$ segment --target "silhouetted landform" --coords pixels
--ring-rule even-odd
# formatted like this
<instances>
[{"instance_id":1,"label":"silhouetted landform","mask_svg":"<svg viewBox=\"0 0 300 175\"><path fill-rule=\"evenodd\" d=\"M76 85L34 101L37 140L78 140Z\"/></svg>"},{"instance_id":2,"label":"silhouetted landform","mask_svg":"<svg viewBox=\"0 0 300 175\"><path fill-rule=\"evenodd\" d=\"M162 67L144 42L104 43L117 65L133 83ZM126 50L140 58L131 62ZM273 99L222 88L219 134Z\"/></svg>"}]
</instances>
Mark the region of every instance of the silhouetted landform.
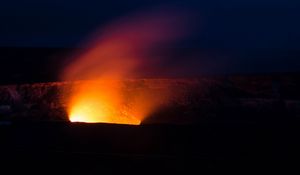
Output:
<instances>
[{"instance_id":1,"label":"silhouetted landform","mask_svg":"<svg viewBox=\"0 0 300 175\"><path fill-rule=\"evenodd\" d=\"M292 75L286 76L283 75L279 76L239 76L207 77L191 79L136 79L126 80L122 82L123 95L127 97L129 102L133 98L137 90L141 89L151 94L160 91L167 90L174 94L170 100L164 103L162 107L155 111L142 122L144 124L156 124L160 123L175 124L194 124L206 122L262 122L266 123L275 122L289 122L298 120L300 116L300 76L296 75ZM57 82L11 85L0 86L0 120L5 121L69 121L65 109L66 104L62 103L68 94L62 92L71 92L71 89L84 81L76 82Z\"/></svg>"},{"instance_id":2,"label":"silhouetted landform","mask_svg":"<svg viewBox=\"0 0 300 175\"><path fill-rule=\"evenodd\" d=\"M299 125L294 123L277 125L271 124L234 123L189 125L141 125L137 126L105 124L63 123L48 123L29 122L25 123L14 123L10 125L0 125L0 133L1 139L0 150L2 171L13 173L20 170L24 172L41 172L83 174L117 174L128 173L132 174L177 173L192 174L205 171L215 171L236 170L244 172L265 170L270 171L285 170L298 171L299 147Z\"/></svg>"},{"instance_id":3,"label":"silhouetted landform","mask_svg":"<svg viewBox=\"0 0 300 175\"><path fill-rule=\"evenodd\" d=\"M0 71L0 84L18 84L27 83L42 82L57 81L57 76L62 67L64 60L67 56L73 49L63 48L45 48L23 47L0 47L0 56L1 60Z\"/></svg>"},{"instance_id":4,"label":"silhouetted landform","mask_svg":"<svg viewBox=\"0 0 300 175\"><path fill-rule=\"evenodd\" d=\"M174 72L164 71L165 67L159 71L156 70L145 73L140 72L140 77L159 78L164 77L168 78L173 77L193 77L201 75L247 74L251 75L259 75L263 74L268 75L288 75L300 74L298 58L300 57L300 53L299 49L261 48L241 50L226 48L210 48L188 47L184 48L165 48L166 53L152 53L163 58L167 58L172 61L162 65L167 67L176 65L179 68ZM67 65L76 57L76 53L82 53L86 48L79 48L27 47L0 47L0 57L1 61L0 68L0 84L15 84L34 83L59 81L62 69ZM196 59L187 65L184 58ZM180 71L182 66L189 69ZM228 66L226 62L231 62ZM231 64L234 64L233 68ZM225 66L222 68L218 67Z\"/></svg>"},{"instance_id":5,"label":"silhouetted landform","mask_svg":"<svg viewBox=\"0 0 300 175\"><path fill-rule=\"evenodd\" d=\"M216 171L237 170L243 172L267 170L272 171L284 170L299 171L298 165L300 143L298 138L300 133L299 120L300 103L299 88L299 76L233 76L229 77L210 77L194 79L142 79L128 80L123 82L125 92L133 92L137 88L147 89L151 92L168 88L171 92L176 94L172 100L143 121L142 125L136 126L126 125L73 123L69 122L61 98L65 98L61 92L65 90L70 90L80 82L56 82L12 85L0 86L0 136L1 140L0 149L0 158L2 171L13 173L17 171L32 173L48 172L53 174L58 172L69 174L158 174L169 174L174 173L189 174L200 173L204 171Z\"/></svg>"}]
</instances>

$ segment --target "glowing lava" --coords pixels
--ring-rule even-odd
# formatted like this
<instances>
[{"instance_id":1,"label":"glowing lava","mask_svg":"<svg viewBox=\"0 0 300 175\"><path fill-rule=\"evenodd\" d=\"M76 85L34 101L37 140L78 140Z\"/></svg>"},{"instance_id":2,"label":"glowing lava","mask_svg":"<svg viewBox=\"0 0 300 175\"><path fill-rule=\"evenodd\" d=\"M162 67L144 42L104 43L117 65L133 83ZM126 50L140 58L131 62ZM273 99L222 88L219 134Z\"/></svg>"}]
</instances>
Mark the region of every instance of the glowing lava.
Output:
<instances>
[{"instance_id":1,"label":"glowing lava","mask_svg":"<svg viewBox=\"0 0 300 175\"><path fill-rule=\"evenodd\" d=\"M69 118L71 122L75 122L98 123L98 122L105 123L129 124L138 125L141 123L141 120L133 116L129 116L128 112L124 110L123 104L121 102L120 93L117 82L109 81L92 81L86 81L76 85L78 89L76 89L73 93L69 106Z\"/></svg>"}]
</instances>

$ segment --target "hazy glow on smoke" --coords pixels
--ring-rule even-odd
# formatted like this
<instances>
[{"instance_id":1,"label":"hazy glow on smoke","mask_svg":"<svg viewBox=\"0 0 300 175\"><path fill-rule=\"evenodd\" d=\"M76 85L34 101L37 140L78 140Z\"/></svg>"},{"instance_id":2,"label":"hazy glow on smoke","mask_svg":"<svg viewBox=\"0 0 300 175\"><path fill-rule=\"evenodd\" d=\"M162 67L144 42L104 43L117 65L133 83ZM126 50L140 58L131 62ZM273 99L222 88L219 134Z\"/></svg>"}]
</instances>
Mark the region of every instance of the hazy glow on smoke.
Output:
<instances>
[{"instance_id":1,"label":"hazy glow on smoke","mask_svg":"<svg viewBox=\"0 0 300 175\"><path fill-rule=\"evenodd\" d=\"M166 45L184 34L183 25L183 16L179 15L173 11L165 11L153 11L149 13L142 13L129 17L124 18L108 26L95 35L91 41L87 43L88 49L84 52L76 55L70 64L66 67L62 76L63 80L74 80L83 79L94 80L83 83L77 84L67 101L67 109L70 121L75 122L98 122L128 124L140 124L143 119L158 108L162 99L168 98L166 94L148 94L144 92L136 92L137 96L131 104L130 109L124 107L124 102L126 99L122 93L122 80L132 77L138 76L142 66L159 64L160 60L151 57L149 52L155 52L155 48Z\"/></svg>"}]
</instances>

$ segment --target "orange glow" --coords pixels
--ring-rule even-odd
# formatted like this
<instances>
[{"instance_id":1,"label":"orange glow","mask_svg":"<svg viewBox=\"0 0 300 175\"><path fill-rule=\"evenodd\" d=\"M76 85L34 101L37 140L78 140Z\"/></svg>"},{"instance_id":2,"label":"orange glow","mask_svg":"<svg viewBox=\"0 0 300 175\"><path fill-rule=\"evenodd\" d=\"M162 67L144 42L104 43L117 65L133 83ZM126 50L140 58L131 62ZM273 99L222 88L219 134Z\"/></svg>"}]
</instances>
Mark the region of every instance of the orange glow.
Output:
<instances>
[{"instance_id":1,"label":"orange glow","mask_svg":"<svg viewBox=\"0 0 300 175\"><path fill-rule=\"evenodd\" d=\"M156 57L151 57L151 52L155 52L155 48L158 48L173 41L184 33L181 29L183 28L181 17L173 13L157 12L139 14L135 17L125 18L117 22L112 24L100 31L101 35L94 35L92 40L87 44L88 49L81 53L73 56L70 64L64 70L62 76L62 80L72 81L80 79L91 80L75 84L72 90L68 90L63 93L67 94L66 105L70 121L75 122L98 122L139 125L144 118L148 116L160 106L164 100L168 99L168 93L164 92L159 93L142 90L136 90L132 92L130 98L125 95L122 82L126 79L132 77L139 77L142 70L145 65L152 67L160 63Z\"/></svg>"},{"instance_id":2,"label":"orange glow","mask_svg":"<svg viewBox=\"0 0 300 175\"><path fill-rule=\"evenodd\" d=\"M105 81L87 81L77 85L78 89L74 90L69 106L69 118L71 122L81 122L94 123L101 122L106 123L129 124L138 125L142 122L139 118L129 114L128 112L123 109L123 105L121 102L122 99L119 92L120 88L118 87L119 83L116 81Z\"/></svg>"},{"instance_id":3,"label":"orange glow","mask_svg":"<svg viewBox=\"0 0 300 175\"><path fill-rule=\"evenodd\" d=\"M84 102L80 100L79 102L74 104L71 108L70 110L70 114L69 118L71 122L78 122L95 123L102 122L107 123L128 124L138 125L142 122L140 120L134 117L126 116L118 114L115 111L114 106L109 106L112 105L107 102L101 103L98 99L96 100L84 101Z\"/></svg>"}]
</instances>

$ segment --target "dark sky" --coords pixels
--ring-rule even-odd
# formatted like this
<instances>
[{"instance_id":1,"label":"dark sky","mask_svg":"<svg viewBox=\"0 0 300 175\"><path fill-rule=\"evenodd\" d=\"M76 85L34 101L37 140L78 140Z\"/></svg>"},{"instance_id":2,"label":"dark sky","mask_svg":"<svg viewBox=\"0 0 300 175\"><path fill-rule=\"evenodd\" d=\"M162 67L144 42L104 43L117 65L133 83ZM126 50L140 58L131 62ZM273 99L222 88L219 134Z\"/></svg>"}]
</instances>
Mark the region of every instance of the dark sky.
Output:
<instances>
[{"instance_id":1,"label":"dark sky","mask_svg":"<svg viewBox=\"0 0 300 175\"><path fill-rule=\"evenodd\" d=\"M1 23L0 32L0 46L61 47L75 47L91 32L97 27L102 26L119 17L138 10L162 4L170 4L184 7L196 11L202 19L196 22L202 27L192 36L179 47L197 48L204 50L208 50L215 55L224 55L222 56L213 56L208 53L208 57L221 62L232 62L233 71L264 71L298 71L300 66L300 1L293 0L212 0L208 1L192 0L177 1L157 0L122 0L100 1L78 0L32 0L22 1L11 0L0 3L0 19Z\"/></svg>"}]
</instances>

